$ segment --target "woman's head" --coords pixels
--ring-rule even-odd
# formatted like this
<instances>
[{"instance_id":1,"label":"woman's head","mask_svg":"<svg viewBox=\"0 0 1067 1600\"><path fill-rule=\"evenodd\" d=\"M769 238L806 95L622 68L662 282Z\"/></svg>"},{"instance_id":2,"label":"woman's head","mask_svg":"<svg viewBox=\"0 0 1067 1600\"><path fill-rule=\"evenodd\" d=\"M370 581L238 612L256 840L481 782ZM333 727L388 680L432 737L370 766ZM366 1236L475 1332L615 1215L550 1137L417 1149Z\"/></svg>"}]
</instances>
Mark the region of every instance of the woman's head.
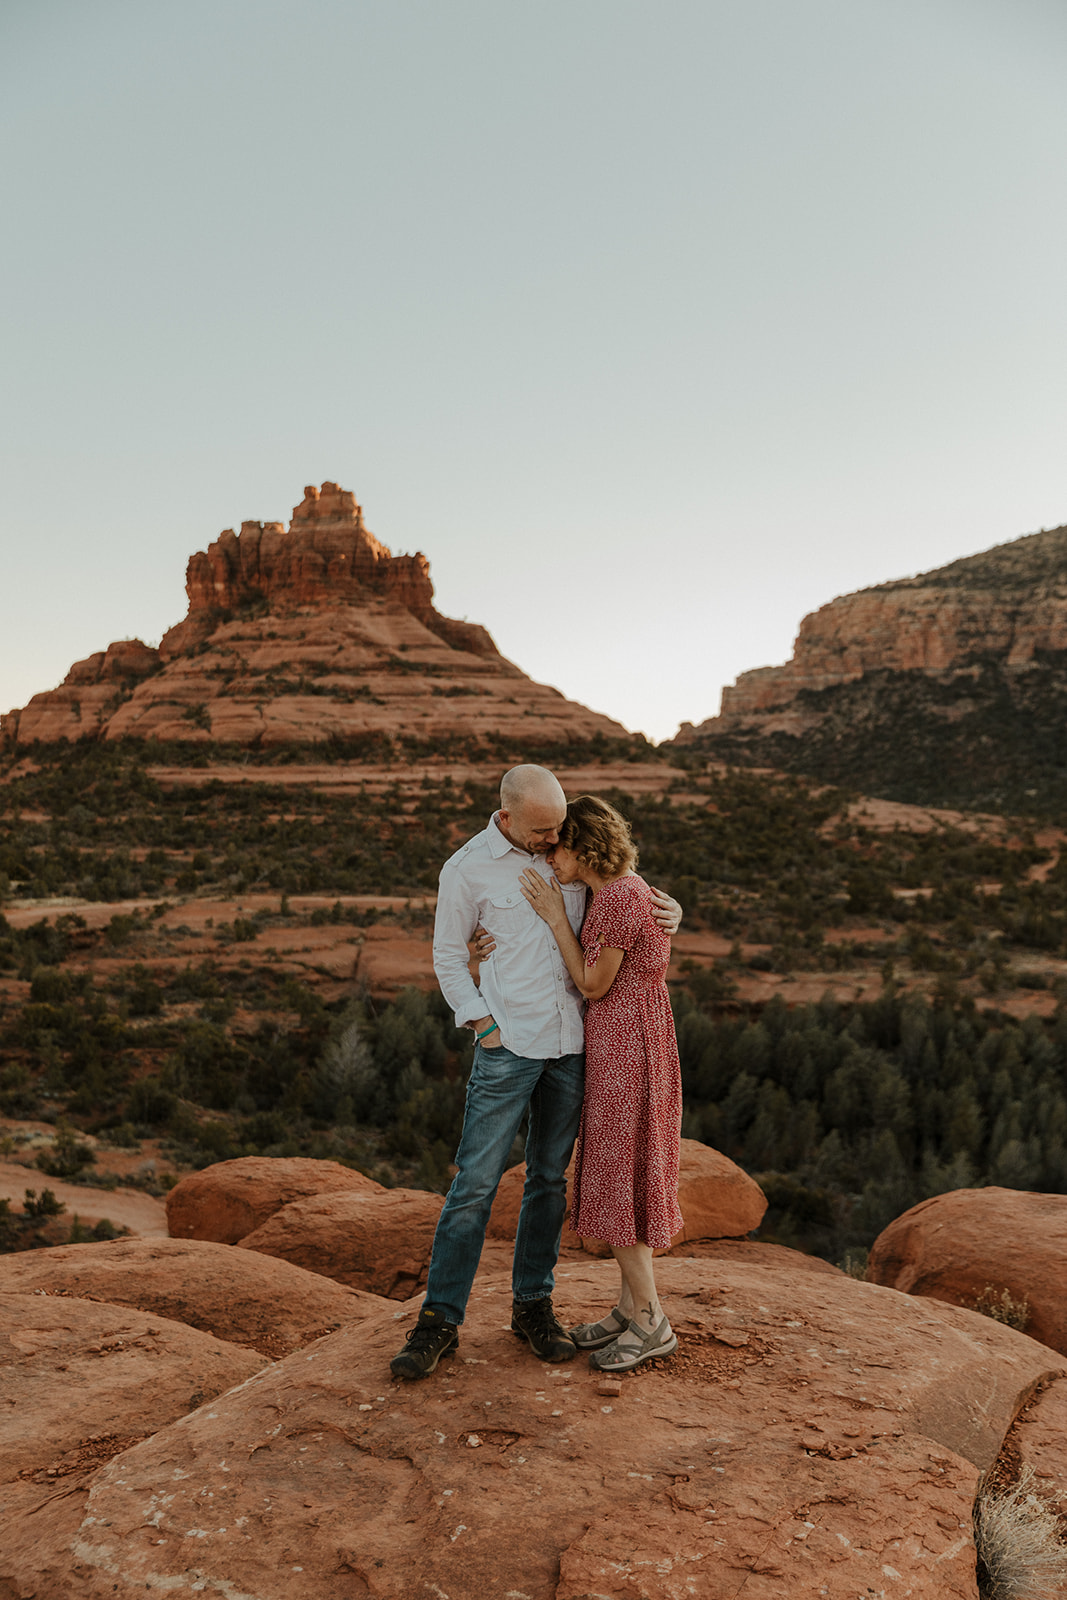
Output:
<instances>
[{"instance_id":1,"label":"woman's head","mask_svg":"<svg viewBox=\"0 0 1067 1600\"><path fill-rule=\"evenodd\" d=\"M564 823L559 827L559 846L575 858L579 864L605 879L617 877L635 867L638 859L628 822L612 805L596 796L582 795L568 802ZM550 849L547 860L552 863L555 852Z\"/></svg>"}]
</instances>

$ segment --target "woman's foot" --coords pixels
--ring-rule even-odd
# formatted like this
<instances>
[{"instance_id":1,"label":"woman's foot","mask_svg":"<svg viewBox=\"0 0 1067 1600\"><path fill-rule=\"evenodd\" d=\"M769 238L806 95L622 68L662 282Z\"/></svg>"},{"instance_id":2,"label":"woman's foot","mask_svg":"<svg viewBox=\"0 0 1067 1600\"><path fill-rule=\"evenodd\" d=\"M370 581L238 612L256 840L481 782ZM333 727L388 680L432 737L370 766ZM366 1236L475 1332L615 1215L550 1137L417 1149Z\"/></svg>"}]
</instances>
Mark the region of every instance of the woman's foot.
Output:
<instances>
[{"instance_id":1,"label":"woman's foot","mask_svg":"<svg viewBox=\"0 0 1067 1600\"><path fill-rule=\"evenodd\" d=\"M589 1355L590 1367L607 1372L619 1372L631 1370L647 1361L668 1356L676 1350L678 1341L671 1328L668 1317L664 1316L654 1330L646 1332L637 1322L631 1320L628 1329L607 1346Z\"/></svg>"},{"instance_id":2,"label":"woman's foot","mask_svg":"<svg viewBox=\"0 0 1067 1600\"><path fill-rule=\"evenodd\" d=\"M591 1351L599 1349L614 1342L630 1325L628 1317L616 1306L600 1321L578 1325L569 1330L569 1336L579 1350Z\"/></svg>"}]
</instances>

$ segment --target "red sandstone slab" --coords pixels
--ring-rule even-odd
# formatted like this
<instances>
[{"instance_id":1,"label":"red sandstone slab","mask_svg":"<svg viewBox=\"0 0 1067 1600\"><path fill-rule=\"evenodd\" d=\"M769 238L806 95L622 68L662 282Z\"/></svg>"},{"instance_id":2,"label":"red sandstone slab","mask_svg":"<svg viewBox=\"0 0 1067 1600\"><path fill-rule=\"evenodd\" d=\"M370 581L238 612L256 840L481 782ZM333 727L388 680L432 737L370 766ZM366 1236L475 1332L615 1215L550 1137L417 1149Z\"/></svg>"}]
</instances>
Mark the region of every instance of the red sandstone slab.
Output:
<instances>
[{"instance_id":1,"label":"red sandstone slab","mask_svg":"<svg viewBox=\"0 0 1067 1600\"><path fill-rule=\"evenodd\" d=\"M871 1249L867 1273L869 1280L909 1293L968 1307L989 1288L998 1296L1006 1290L1013 1301L1029 1303L1028 1334L1060 1353L1067 1353L1067 1197L991 1187L942 1193L911 1208L882 1231Z\"/></svg>"},{"instance_id":2,"label":"red sandstone slab","mask_svg":"<svg viewBox=\"0 0 1067 1600\"><path fill-rule=\"evenodd\" d=\"M898 1592L915 1600L977 1600L970 1510L981 1468L992 1460L1023 1398L1048 1370L1048 1352L1021 1335L955 1308L902 1297L841 1275L665 1258L657 1267L666 1305L682 1342L676 1358L624 1380L617 1396L606 1396L585 1364L539 1364L509 1331L510 1291L506 1278L477 1285L458 1353L422 1383L390 1382L386 1365L400 1340L390 1316L337 1333L117 1458L93 1477L80 1533L57 1511L38 1510L35 1547L19 1554L13 1577L31 1594L41 1572L88 1600L108 1600L187 1583L264 1600L409 1600L422 1593L466 1600L518 1592L529 1600L725 1600L820 1596L833 1600ZM569 1262L561 1269L557 1298L563 1316L583 1320L612 1303L614 1265Z\"/></svg>"}]
</instances>

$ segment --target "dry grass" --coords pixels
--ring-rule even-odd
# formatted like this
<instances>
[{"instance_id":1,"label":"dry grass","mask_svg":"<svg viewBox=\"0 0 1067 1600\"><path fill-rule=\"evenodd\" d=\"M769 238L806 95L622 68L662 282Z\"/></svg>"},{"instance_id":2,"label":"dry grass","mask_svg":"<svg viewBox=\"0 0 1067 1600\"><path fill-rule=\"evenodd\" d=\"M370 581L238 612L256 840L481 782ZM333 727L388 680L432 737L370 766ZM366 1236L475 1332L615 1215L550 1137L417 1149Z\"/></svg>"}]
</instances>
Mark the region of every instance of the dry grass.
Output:
<instances>
[{"instance_id":1,"label":"dry grass","mask_svg":"<svg viewBox=\"0 0 1067 1600\"><path fill-rule=\"evenodd\" d=\"M850 1277L860 1281L866 1281L868 1253L867 1249L857 1248L845 1252L844 1256L837 1264L840 1270Z\"/></svg>"},{"instance_id":2,"label":"dry grass","mask_svg":"<svg viewBox=\"0 0 1067 1600\"><path fill-rule=\"evenodd\" d=\"M975 1539L978 1556L978 1577L981 1600L1056 1600L1064 1595L1067 1582L1067 1548L1061 1541L1059 1520L1049 1506L1033 1492L1034 1471L1026 1465L1011 1490L981 1492L975 1504Z\"/></svg>"},{"instance_id":3,"label":"dry grass","mask_svg":"<svg viewBox=\"0 0 1067 1600\"><path fill-rule=\"evenodd\" d=\"M1029 1301L1025 1298L1014 1299L1007 1288L998 1289L991 1285L986 1286L973 1303L973 1309L986 1316L1018 1331L1024 1331L1029 1321L1030 1311Z\"/></svg>"}]
</instances>

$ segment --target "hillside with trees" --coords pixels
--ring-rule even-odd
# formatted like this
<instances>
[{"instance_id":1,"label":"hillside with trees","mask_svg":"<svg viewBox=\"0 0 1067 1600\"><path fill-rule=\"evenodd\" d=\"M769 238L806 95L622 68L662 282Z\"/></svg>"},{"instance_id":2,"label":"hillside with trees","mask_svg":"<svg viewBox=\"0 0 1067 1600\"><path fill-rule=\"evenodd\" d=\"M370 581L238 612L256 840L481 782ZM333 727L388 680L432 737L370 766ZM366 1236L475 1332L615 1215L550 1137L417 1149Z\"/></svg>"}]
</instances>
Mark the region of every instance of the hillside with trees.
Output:
<instances>
[{"instance_id":1,"label":"hillside with trees","mask_svg":"<svg viewBox=\"0 0 1067 1600\"><path fill-rule=\"evenodd\" d=\"M128 741L37 749L32 762L9 760L0 785L0 1107L14 1154L20 1125L66 1126L64 1176L92 1177L94 1147L155 1151L159 1186L187 1169L239 1154L314 1154L350 1163L383 1182L443 1190L460 1125L471 1035L454 1029L426 962L438 864L490 815L505 754L432 772L419 758L345 770L341 793L331 789L329 762L293 783L277 753L239 769L230 750L202 750L183 768L164 747ZM671 975L685 1085L685 1134L718 1147L757 1177L772 1202L762 1234L839 1260L863 1250L889 1219L930 1193L984 1183L1067 1193L1067 872L1057 832L991 817L872 816L854 793L814 788L790 776L735 770L685 771L602 745L578 777L582 787L608 793L632 819L646 876L676 893L687 909ZM423 953L411 983L360 976L371 948ZM561 766L561 750L532 752Z\"/></svg>"}]
</instances>

